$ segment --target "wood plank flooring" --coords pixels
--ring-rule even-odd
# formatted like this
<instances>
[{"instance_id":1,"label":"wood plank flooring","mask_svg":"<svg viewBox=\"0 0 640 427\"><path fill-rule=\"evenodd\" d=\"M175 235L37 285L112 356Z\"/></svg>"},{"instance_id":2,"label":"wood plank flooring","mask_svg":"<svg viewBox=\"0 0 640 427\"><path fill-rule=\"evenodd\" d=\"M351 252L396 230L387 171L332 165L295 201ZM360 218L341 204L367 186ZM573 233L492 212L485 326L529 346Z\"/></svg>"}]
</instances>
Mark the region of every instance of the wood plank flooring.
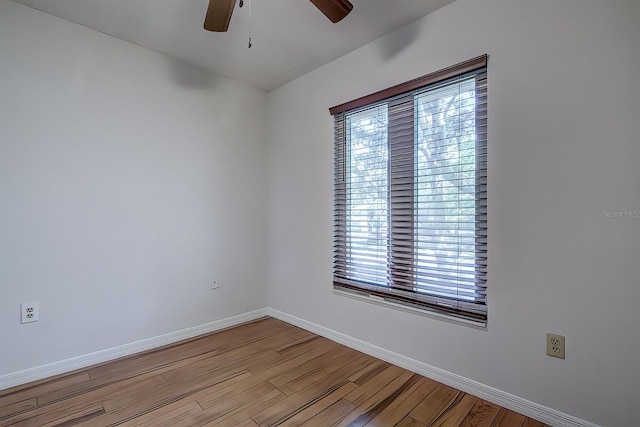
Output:
<instances>
[{"instance_id":1,"label":"wood plank flooring","mask_svg":"<svg viewBox=\"0 0 640 427\"><path fill-rule=\"evenodd\" d=\"M242 427L269 426L338 426L531 427L543 424L485 401L272 318L260 320L182 343L71 373L6 390L0 391L0 426L219 426Z\"/></svg>"}]
</instances>

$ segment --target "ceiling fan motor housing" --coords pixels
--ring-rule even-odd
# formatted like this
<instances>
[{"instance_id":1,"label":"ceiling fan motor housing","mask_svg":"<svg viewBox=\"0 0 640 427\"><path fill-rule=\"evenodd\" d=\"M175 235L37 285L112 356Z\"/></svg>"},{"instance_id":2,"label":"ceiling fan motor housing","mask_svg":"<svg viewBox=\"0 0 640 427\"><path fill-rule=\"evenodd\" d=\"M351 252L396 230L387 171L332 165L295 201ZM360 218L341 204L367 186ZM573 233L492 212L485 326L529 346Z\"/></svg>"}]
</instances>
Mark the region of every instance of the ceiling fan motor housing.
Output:
<instances>
[{"instance_id":1,"label":"ceiling fan motor housing","mask_svg":"<svg viewBox=\"0 0 640 427\"><path fill-rule=\"evenodd\" d=\"M237 0L210 0L209 3L204 23L204 29L216 32L227 32L231 17ZM338 22L348 15L354 6L347 0L310 0L322 13L334 23ZM244 4L244 0L240 0L239 5L241 8Z\"/></svg>"}]
</instances>

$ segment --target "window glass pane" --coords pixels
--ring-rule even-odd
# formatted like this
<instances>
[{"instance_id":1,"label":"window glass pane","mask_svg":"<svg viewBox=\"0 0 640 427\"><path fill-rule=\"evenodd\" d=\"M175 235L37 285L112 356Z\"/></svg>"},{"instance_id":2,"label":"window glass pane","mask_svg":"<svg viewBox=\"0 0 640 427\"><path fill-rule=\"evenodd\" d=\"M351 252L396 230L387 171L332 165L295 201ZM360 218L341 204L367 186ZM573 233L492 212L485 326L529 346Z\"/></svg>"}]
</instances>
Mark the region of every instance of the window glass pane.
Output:
<instances>
[{"instance_id":1,"label":"window glass pane","mask_svg":"<svg viewBox=\"0 0 640 427\"><path fill-rule=\"evenodd\" d=\"M473 301L475 297L475 229L476 165L475 80L472 78L430 90L415 96L416 123L415 182L415 254L417 291L456 299Z\"/></svg>"},{"instance_id":2,"label":"window glass pane","mask_svg":"<svg viewBox=\"0 0 640 427\"><path fill-rule=\"evenodd\" d=\"M350 262L348 274L349 279L373 284L387 286L388 206L388 172L387 109L384 104L364 111L347 115L346 120L346 139L349 158L347 165L347 218L346 237L347 251Z\"/></svg>"}]
</instances>

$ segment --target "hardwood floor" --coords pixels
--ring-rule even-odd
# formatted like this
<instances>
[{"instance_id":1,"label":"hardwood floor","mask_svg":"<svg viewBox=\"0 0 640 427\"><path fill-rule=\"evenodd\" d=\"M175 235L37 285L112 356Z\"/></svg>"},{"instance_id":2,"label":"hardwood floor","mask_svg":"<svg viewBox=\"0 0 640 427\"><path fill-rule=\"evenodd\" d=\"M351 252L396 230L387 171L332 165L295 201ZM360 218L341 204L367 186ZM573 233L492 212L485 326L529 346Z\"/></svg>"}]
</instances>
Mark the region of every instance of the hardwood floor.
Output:
<instances>
[{"instance_id":1,"label":"hardwood floor","mask_svg":"<svg viewBox=\"0 0 640 427\"><path fill-rule=\"evenodd\" d=\"M436 426L440 427L539 426L543 424L467 394L272 318L257 321L186 342L38 382L0 391L0 426L226 426L239 427L272 426Z\"/></svg>"}]
</instances>

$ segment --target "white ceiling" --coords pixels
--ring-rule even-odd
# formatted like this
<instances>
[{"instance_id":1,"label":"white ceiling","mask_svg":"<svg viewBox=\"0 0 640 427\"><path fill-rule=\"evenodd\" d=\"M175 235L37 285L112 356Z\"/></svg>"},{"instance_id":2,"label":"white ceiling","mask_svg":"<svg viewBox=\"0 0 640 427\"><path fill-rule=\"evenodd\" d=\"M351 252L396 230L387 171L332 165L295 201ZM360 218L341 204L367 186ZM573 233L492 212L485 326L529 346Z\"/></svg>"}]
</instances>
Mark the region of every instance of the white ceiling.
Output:
<instances>
[{"instance_id":1,"label":"white ceiling","mask_svg":"<svg viewBox=\"0 0 640 427\"><path fill-rule=\"evenodd\" d=\"M13 0L18 2L115 37L200 66L267 91L272 90L377 38L430 13L455 0L352 0L354 10L339 23L333 24L308 0L245 0L245 6L234 10L228 33L216 33L205 31L202 27L208 0ZM250 31L253 39L253 47L248 49L247 44Z\"/></svg>"}]
</instances>

